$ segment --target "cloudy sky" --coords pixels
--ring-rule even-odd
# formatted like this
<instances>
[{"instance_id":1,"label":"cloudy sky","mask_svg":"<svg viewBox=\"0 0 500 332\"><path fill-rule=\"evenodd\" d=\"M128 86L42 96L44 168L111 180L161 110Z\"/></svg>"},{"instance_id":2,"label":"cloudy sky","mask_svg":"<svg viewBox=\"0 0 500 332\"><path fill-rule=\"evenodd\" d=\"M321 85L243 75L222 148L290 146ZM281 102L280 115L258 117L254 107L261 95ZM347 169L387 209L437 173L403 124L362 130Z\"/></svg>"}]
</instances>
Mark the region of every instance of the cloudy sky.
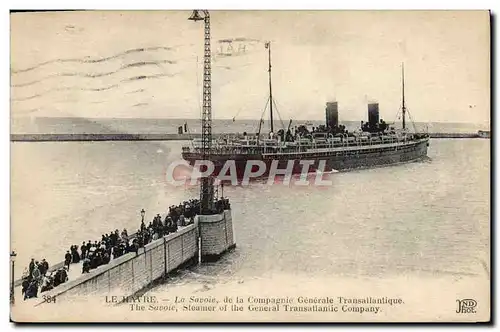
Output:
<instances>
[{"instance_id":1,"label":"cloudy sky","mask_svg":"<svg viewBox=\"0 0 500 332\"><path fill-rule=\"evenodd\" d=\"M298 12L286 11L215 11L211 13L213 62L213 118L259 119L268 97L266 40L272 41L273 77L273 94L282 118L323 119L325 103L331 100L339 101L340 120L359 120L366 118L366 102L379 101L382 116L393 122L401 104L401 63L405 62L407 106L415 121L489 122L490 104L489 73L489 13L485 11L309 11ZM138 117L155 118L199 118L200 105L203 46L203 23L188 21L189 12L160 11L150 12L87 12L11 14L11 96L12 116Z\"/></svg>"}]
</instances>

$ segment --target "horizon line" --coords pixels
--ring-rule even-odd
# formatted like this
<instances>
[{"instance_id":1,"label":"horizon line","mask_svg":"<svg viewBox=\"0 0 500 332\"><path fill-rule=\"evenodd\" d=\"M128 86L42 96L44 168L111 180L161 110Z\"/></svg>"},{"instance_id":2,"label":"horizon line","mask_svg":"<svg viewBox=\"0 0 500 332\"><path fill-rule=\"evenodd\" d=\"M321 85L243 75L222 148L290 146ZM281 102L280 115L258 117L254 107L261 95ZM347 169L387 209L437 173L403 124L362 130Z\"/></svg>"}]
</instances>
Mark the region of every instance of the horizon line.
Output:
<instances>
[{"instance_id":1,"label":"horizon line","mask_svg":"<svg viewBox=\"0 0 500 332\"><path fill-rule=\"evenodd\" d=\"M92 117L70 116L36 116L33 118L70 119L74 118L85 119L90 119L113 120L146 120L194 120L201 121L201 118L170 118L148 117ZM486 121L478 122L466 122L460 121L456 122L444 121L415 121L415 123L443 123L466 124L484 124L486 123L491 124L491 120ZM211 120L222 120L245 121L254 121L258 122L260 120L256 118L249 118L237 119L233 120L233 118L214 118ZM319 121L324 122L324 119L295 119L294 122L300 121L303 122L313 121L317 122ZM365 122L368 120L358 120L360 119L352 120L347 119L343 120L338 119L340 124L344 121L353 122ZM23 118L28 119L33 117L27 116L23 116L15 117L11 116L11 120L15 118L19 119ZM262 119L267 122L271 121L268 119ZM400 121L402 120L391 122L392 123L402 122ZM280 120L274 120L274 122L280 122ZM282 122L288 122L288 120Z\"/></svg>"}]
</instances>

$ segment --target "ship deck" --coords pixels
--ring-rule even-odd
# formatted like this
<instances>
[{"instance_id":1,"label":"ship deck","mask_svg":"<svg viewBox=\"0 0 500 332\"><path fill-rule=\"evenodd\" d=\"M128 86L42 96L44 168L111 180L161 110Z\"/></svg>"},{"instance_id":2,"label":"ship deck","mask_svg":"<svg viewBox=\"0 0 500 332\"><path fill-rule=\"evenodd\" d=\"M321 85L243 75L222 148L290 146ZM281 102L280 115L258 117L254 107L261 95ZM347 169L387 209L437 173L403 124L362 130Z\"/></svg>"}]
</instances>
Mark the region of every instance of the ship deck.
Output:
<instances>
[{"instance_id":1,"label":"ship deck","mask_svg":"<svg viewBox=\"0 0 500 332\"><path fill-rule=\"evenodd\" d=\"M300 155L303 156L325 154L329 155L344 152L361 151L366 152L374 150L390 150L414 146L429 141L429 137L409 140L403 140L388 142L357 142L337 144L317 144L292 147L259 147L237 146L213 146L211 149L211 156L235 157L239 155L260 155L263 157ZM197 157L198 154L201 154L201 150L197 148L192 149L188 148L183 148L183 157Z\"/></svg>"},{"instance_id":2,"label":"ship deck","mask_svg":"<svg viewBox=\"0 0 500 332\"><path fill-rule=\"evenodd\" d=\"M295 154L305 155L323 153L332 153L348 151L362 151L384 149L391 149L400 147L404 147L416 145L420 143L426 142L430 139L424 138L420 139L402 142L388 143L377 144L357 145L344 145L340 147L331 147L309 148L304 151L279 151L268 153L263 153L264 157L268 156L279 155L297 155Z\"/></svg>"}]
</instances>

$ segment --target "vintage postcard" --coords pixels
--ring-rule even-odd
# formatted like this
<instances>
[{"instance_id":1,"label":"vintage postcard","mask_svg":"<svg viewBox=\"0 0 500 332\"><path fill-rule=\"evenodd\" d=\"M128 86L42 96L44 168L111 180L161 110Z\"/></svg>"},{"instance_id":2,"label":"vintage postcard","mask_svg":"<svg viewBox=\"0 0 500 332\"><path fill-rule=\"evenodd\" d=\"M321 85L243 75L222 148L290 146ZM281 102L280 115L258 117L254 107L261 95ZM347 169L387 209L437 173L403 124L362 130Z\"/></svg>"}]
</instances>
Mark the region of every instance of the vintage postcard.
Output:
<instances>
[{"instance_id":1,"label":"vintage postcard","mask_svg":"<svg viewBox=\"0 0 500 332\"><path fill-rule=\"evenodd\" d=\"M15 322L486 322L490 320L491 245L490 232L490 13L486 11L228 11L199 9L191 11L104 11L11 13L11 242L10 263L11 319Z\"/></svg>"}]
</instances>

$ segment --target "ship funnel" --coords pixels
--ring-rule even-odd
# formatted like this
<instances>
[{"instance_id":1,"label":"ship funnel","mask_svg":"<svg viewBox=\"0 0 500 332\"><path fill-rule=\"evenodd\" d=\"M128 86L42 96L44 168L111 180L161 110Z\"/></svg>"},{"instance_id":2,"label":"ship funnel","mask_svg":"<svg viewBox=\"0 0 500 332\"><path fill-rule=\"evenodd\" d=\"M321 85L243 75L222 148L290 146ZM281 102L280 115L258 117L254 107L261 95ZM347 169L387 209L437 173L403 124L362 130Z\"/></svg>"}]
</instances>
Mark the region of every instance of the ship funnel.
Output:
<instances>
[{"instance_id":1,"label":"ship funnel","mask_svg":"<svg viewBox=\"0 0 500 332\"><path fill-rule=\"evenodd\" d=\"M327 102L326 105L326 126L330 128L334 128L338 126L338 102Z\"/></svg>"},{"instance_id":2,"label":"ship funnel","mask_svg":"<svg viewBox=\"0 0 500 332\"><path fill-rule=\"evenodd\" d=\"M379 121L379 104L377 103L369 103L368 106L368 119L369 125L371 128L375 128Z\"/></svg>"}]
</instances>

